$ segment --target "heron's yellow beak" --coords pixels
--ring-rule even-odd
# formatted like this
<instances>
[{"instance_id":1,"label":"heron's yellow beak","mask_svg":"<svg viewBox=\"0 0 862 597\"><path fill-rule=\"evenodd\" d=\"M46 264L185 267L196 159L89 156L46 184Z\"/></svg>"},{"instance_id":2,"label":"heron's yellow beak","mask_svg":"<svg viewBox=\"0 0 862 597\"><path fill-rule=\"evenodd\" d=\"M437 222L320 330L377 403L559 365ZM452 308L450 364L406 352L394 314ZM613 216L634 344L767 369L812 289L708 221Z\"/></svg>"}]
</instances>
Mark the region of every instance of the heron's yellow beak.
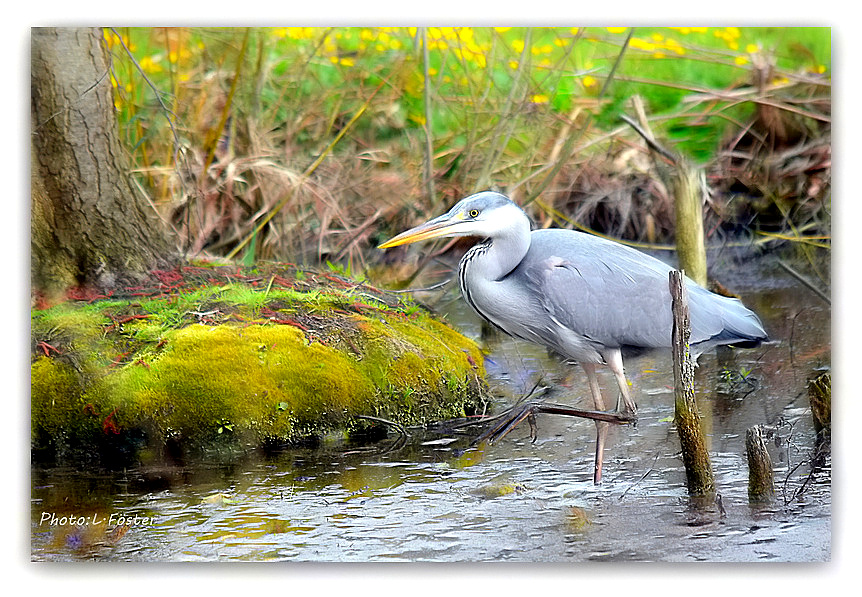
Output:
<instances>
[{"instance_id":1,"label":"heron's yellow beak","mask_svg":"<svg viewBox=\"0 0 862 597\"><path fill-rule=\"evenodd\" d=\"M458 236L463 234L461 227L464 223L464 219L461 213L454 214L456 215L445 214L399 234L391 239L379 245L378 248L385 249L430 239L447 236Z\"/></svg>"}]
</instances>

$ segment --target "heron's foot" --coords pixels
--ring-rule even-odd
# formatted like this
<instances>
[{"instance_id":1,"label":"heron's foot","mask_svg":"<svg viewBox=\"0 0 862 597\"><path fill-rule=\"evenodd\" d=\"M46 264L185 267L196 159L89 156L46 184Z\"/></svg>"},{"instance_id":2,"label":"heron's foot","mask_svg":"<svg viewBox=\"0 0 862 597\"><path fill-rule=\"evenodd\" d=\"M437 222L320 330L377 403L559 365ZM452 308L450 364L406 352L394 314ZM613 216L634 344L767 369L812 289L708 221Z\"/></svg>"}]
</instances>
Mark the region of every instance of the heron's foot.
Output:
<instances>
[{"instance_id":1,"label":"heron's foot","mask_svg":"<svg viewBox=\"0 0 862 597\"><path fill-rule=\"evenodd\" d=\"M636 422L637 418L637 404L630 399L624 400L624 396L620 393L617 398L616 407L613 412L632 417Z\"/></svg>"}]
</instances>

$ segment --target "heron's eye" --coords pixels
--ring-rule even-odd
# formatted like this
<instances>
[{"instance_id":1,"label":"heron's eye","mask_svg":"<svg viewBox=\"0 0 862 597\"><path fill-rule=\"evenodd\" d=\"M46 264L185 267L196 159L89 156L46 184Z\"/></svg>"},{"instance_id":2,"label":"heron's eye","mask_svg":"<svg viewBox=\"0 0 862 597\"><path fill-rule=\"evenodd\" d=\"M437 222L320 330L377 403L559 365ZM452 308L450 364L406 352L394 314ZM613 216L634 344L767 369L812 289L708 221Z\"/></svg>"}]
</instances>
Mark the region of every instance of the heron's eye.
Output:
<instances>
[{"instance_id":1,"label":"heron's eye","mask_svg":"<svg viewBox=\"0 0 862 597\"><path fill-rule=\"evenodd\" d=\"M471 218L476 218L478 217L480 212L476 209L473 209L469 211L468 214Z\"/></svg>"}]
</instances>

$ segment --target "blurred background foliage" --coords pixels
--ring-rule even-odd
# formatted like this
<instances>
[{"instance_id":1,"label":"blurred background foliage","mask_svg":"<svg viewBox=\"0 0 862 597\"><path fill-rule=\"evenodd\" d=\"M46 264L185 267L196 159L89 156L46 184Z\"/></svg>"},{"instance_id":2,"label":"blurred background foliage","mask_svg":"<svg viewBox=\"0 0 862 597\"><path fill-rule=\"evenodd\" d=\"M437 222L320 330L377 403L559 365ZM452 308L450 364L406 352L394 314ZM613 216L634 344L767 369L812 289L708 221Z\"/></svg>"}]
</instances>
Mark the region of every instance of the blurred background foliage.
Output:
<instances>
[{"instance_id":1,"label":"blurred background foliage","mask_svg":"<svg viewBox=\"0 0 862 597\"><path fill-rule=\"evenodd\" d=\"M380 27L292 27L280 28L105 28L121 133L133 158L135 185L173 231L186 254L316 263L328 261L358 273L382 258L374 248L382 239L446 209L458 198L485 188L498 188L526 207L538 224L588 228L620 238L653 243L673 240L673 210L655 158L621 115L633 116L663 144L702 166L708 186L707 229L713 244L745 232L764 242L799 241L828 250L831 206L831 32L823 28L676 27L672 28Z\"/></svg>"}]
</instances>

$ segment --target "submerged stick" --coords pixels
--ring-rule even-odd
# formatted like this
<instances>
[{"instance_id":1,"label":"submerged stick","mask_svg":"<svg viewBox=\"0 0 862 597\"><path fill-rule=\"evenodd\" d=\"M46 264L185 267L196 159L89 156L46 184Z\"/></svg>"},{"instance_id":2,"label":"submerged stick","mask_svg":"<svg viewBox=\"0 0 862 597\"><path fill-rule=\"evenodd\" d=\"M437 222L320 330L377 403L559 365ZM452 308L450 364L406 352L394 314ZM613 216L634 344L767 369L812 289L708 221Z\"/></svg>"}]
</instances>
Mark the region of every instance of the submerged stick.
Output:
<instances>
[{"instance_id":1,"label":"submerged stick","mask_svg":"<svg viewBox=\"0 0 862 597\"><path fill-rule=\"evenodd\" d=\"M674 379L675 411L675 423L680 439L689 493L693 496L706 496L714 493L715 489L711 464L700 422L700 416L696 405L694 391L694 364L690 355L689 342L691 331L689 310L683 272L674 269L669 275L669 286L672 299L673 326L672 333L672 348Z\"/></svg>"},{"instance_id":2,"label":"submerged stick","mask_svg":"<svg viewBox=\"0 0 862 597\"><path fill-rule=\"evenodd\" d=\"M746 448L749 471L749 483L748 487L749 501L753 503L763 503L772 501L775 494L772 462L766 447L766 443L764 439L762 426L756 425L746 430Z\"/></svg>"},{"instance_id":3,"label":"submerged stick","mask_svg":"<svg viewBox=\"0 0 862 597\"><path fill-rule=\"evenodd\" d=\"M513 408L496 418L502 419L499 423L488 429L473 441L473 446L487 440L492 444L500 440L525 419L529 421L537 413L563 415L583 418L620 425L634 423L636 418L628 414L586 410L562 405L547 403L529 403L518 408ZM531 420L531 437L533 434L533 424Z\"/></svg>"}]
</instances>

